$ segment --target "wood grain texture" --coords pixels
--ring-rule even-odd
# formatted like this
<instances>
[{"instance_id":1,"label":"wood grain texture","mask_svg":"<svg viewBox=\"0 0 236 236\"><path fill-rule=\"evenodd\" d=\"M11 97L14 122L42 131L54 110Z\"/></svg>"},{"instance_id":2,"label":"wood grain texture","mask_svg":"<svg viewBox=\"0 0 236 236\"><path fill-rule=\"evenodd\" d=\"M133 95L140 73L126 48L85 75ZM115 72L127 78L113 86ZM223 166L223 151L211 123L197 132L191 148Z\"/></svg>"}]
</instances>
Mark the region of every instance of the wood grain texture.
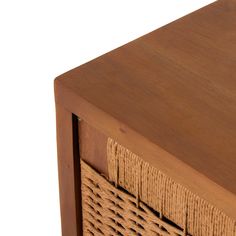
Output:
<instances>
[{"instance_id":1,"label":"wood grain texture","mask_svg":"<svg viewBox=\"0 0 236 236\"><path fill-rule=\"evenodd\" d=\"M174 22L77 68L62 75L55 81L59 91L57 99L60 103L95 127L113 138L174 179L227 213L231 217L236 218L236 55L236 1L219 1Z\"/></svg>"},{"instance_id":2,"label":"wood grain texture","mask_svg":"<svg viewBox=\"0 0 236 236\"><path fill-rule=\"evenodd\" d=\"M80 121L79 124L79 138L80 154L80 158L87 162L90 165L95 169L102 174L106 175L108 178L107 161L107 136L106 136L95 128L87 124L86 121Z\"/></svg>"},{"instance_id":3,"label":"wood grain texture","mask_svg":"<svg viewBox=\"0 0 236 236\"><path fill-rule=\"evenodd\" d=\"M82 221L81 202L80 179L80 165L78 143L78 127L77 118L70 112L64 108L64 107L57 103L56 105L57 123L57 134L58 156L59 181L60 193L61 217L62 232L62 236L82 236Z\"/></svg>"}]
</instances>

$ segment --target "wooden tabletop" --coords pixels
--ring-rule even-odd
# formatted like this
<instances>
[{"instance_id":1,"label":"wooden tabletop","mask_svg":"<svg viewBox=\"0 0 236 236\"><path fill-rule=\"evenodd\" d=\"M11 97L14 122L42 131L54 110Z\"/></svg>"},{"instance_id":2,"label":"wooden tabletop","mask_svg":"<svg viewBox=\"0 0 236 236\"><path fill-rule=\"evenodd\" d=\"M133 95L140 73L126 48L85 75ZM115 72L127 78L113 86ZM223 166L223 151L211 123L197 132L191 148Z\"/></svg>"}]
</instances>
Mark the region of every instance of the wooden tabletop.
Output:
<instances>
[{"instance_id":1,"label":"wooden tabletop","mask_svg":"<svg viewBox=\"0 0 236 236\"><path fill-rule=\"evenodd\" d=\"M57 98L74 112L123 144L163 171L206 199L212 202L236 219L236 90L236 0L229 1L218 1L176 21L150 33L60 76L56 81L56 86L61 88Z\"/></svg>"}]
</instances>

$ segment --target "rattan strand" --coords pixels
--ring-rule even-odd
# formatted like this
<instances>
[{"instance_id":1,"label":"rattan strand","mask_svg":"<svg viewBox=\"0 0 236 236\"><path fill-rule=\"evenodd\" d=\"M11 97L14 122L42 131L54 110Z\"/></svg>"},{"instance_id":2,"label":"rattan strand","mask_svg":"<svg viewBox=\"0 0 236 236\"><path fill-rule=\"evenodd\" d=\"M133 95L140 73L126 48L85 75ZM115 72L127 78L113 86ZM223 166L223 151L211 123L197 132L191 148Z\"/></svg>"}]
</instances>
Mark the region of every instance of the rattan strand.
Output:
<instances>
[{"instance_id":1,"label":"rattan strand","mask_svg":"<svg viewBox=\"0 0 236 236\"><path fill-rule=\"evenodd\" d=\"M160 213L160 215L169 219L177 225L184 229L185 233L195 236L236 236L236 219L232 219L230 218L218 209L199 197L158 170L142 160L141 158L133 153L110 138L109 137L107 145L108 170L110 179L116 186L120 186L125 189L130 193L136 196L137 202L140 200Z\"/></svg>"},{"instance_id":2,"label":"rattan strand","mask_svg":"<svg viewBox=\"0 0 236 236\"><path fill-rule=\"evenodd\" d=\"M122 190L118 189L83 161L81 161L81 172L82 194L83 222L83 235L86 236L150 236L184 236L185 234L182 230L167 223L163 220L159 218L159 214L154 212L142 202L137 203L136 198Z\"/></svg>"}]
</instances>

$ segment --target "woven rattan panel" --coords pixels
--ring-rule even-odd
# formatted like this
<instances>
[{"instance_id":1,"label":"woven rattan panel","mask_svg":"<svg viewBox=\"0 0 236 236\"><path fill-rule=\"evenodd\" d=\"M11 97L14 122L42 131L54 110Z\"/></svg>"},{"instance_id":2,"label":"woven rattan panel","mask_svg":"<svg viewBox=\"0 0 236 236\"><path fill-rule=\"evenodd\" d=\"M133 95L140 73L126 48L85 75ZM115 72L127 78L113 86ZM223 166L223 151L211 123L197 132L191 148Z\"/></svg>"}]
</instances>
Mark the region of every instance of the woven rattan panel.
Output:
<instances>
[{"instance_id":1,"label":"woven rattan panel","mask_svg":"<svg viewBox=\"0 0 236 236\"><path fill-rule=\"evenodd\" d=\"M84 236L92 235L97 236L103 235L108 236L151 236L181 236L186 235L182 230L174 226L162 219L160 219L160 215L152 210L143 203L123 190L117 188L108 181L89 166L85 162L81 161L81 171L82 193L83 223L83 228Z\"/></svg>"},{"instance_id":2,"label":"woven rattan panel","mask_svg":"<svg viewBox=\"0 0 236 236\"><path fill-rule=\"evenodd\" d=\"M211 204L190 191L159 170L155 168L138 156L133 153L129 150L112 139L108 137L107 148L107 156L108 164L109 180L119 186L125 189L137 199L146 204L151 208L160 213L164 217L184 229L184 233L196 236L236 236L236 220L229 217L220 210Z\"/></svg>"}]
</instances>

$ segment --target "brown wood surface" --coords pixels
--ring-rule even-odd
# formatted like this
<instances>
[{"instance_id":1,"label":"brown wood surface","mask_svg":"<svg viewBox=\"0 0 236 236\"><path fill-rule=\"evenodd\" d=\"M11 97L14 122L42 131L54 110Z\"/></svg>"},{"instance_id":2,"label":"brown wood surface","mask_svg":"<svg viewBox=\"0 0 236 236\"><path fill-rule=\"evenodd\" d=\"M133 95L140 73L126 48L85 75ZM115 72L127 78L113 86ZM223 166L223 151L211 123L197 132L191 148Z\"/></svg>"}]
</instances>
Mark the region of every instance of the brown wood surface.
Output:
<instances>
[{"instance_id":1,"label":"brown wood surface","mask_svg":"<svg viewBox=\"0 0 236 236\"><path fill-rule=\"evenodd\" d=\"M106 150L107 142L107 136L106 136L95 128L87 124L86 121L80 121L79 124L79 138L80 154L80 158L81 158L102 174L108 177L107 162L107 154Z\"/></svg>"},{"instance_id":2,"label":"brown wood surface","mask_svg":"<svg viewBox=\"0 0 236 236\"><path fill-rule=\"evenodd\" d=\"M113 138L174 179L231 216L236 219L236 55L236 1L219 1L136 40L60 76L56 81L55 85L58 91L57 102L108 136Z\"/></svg>"},{"instance_id":3,"label":"brown wood surface","mask_svg":"<svg viewBox=\"0 0 236 236\"><path fill-rule=\"evenodd\" d=\"M64 107L57 103L56 105L57 125L57 134L58 156L59 181L60 193L61 216L62 232L62 236L82 236L82 220L81 203L80 180L79 148L78 143L78 127L77 118L70 112L64 108Z\"/></svg>"}]
</instances>

